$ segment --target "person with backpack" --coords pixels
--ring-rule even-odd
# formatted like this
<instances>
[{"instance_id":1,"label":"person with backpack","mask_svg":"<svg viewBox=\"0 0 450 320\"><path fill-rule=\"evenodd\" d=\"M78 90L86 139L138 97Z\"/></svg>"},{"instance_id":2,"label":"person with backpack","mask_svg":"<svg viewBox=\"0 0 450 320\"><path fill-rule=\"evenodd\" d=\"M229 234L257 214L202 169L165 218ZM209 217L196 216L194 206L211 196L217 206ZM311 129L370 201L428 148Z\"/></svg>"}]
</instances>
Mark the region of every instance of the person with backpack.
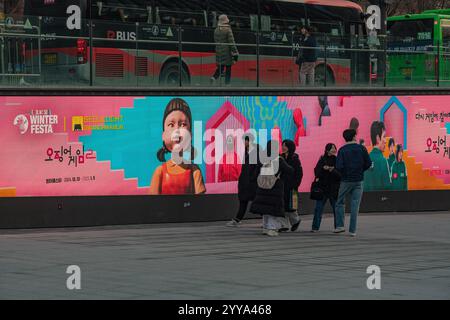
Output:
<instances>
[{"instance_id":1,"label":"person with backpack","mask_svg":"<svg viewBox=\"0 0 450 320\"><path fill-rule=\"evenodd\" d=\"M328 201L329 201L333 211L334 221L334 230L336 227L336 214L335 207L339 191L340 182L341 176L340 172L336 170L336 158L337 150L336 145L332 143L328 143L325 148L324 156L321 156L314 170L316 180L320 188L322 195L321 199L316 200L314 215L311 232L318 232L320 228L324 207Z\"/></svg>"},{"instance_id":2,"label":"person with backpack","mask_svg":"<svg viewBox=\"0 0 450 320\"><path fill-rule=\"evenodd\" d=\"M278 230L284 226L285 222L284 189L284 180L288 177L294 174L294 169L287 163L285 159L278 154L279 146L278 141L268 141L266 151L267 159L260 159L263 164L257 180L257 185L256 196L250 208L250 212L263 216L263 234L273 237L279 235Z\"/></svg>"},{"instance_id":3,"label":"person with backpack","mask_svg":"<svg viewBox=\"0 0 450 320\"><path fill-rule=\"evenodd\" d=\"M294 141L290 140L284 140L282 144L282 157L288 165L292 167L294 171L293 175L286 176L286 179L283 180L284 186L284 204L286 216L286 220L288 227L290 224L290 231L294 232L297 230L301 222L298 212L298 189L301 183L303 176L303 171L299 157L296 152L296 147ZM289 228L282 228L278 231L284 232L289 230Z\"/></svg>"}]
</instances>

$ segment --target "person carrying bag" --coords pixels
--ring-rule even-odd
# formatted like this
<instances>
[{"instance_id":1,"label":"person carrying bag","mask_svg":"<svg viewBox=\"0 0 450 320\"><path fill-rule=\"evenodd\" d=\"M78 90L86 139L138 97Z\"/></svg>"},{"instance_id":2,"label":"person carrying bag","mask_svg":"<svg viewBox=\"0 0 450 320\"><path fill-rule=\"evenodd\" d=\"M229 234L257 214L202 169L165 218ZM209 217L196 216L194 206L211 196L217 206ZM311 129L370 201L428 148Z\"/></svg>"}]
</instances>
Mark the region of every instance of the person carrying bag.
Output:
<instances>
[{"instance_id":1,"label":"person carrying bag","mask_svg":"<svg viewBox=\"0 0 450 320\"><path fill-rule=\"evenodd\" d=\"M311 232L318 232L320 228L324 207L329 200L334 216L334 224L336 227L336 218L335 207L339 191L341 175L336 169L336 159L337 147L332 143L326 144L324 155L319 160L315 168L315 179L311 186L310 198L316 201L314 216Z\"/></svg>"}]
</instances>

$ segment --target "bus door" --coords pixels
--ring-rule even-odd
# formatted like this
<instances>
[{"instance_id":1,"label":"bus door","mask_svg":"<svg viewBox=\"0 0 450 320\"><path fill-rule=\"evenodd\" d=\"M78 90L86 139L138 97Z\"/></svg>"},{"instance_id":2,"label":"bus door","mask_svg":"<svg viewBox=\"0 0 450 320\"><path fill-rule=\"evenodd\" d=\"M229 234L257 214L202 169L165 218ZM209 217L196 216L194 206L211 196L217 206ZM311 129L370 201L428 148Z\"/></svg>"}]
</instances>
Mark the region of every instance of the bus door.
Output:
<instances>
[{"instance_id":1,"label":"bus door","mask_svg":"<svg viewBox=\"0 0 450 320\"><path fill-rule=\"evenodd\" d=\"M2 84L26 85L37 80L41 73L41 60L32 58L35 56L39 57L40 47L40 41L39 37L40 31L38 19L34 17L24 18L23 17L16 20L12 17L7 17L0 23L0 57ZM36 51L39 54L35 55Z\"/></svg>"},{"instance_id":2,"label":"bus door","mask_svg":"<svg viewBox=\"0 0 450 320\"><path fill-rule=\"evenodd\" d=\"M295 79L293 49L293 33L288 31L279 31L276 30L268 32L261 32L259 41L260 47L260 54L261 58L260 63L260 77L261 85L270 85L274 86L281 85L293 85L297 83L297 79Z\"/></svg>"},{"instance_id":3,"label":"bus door","mask_svg":"<svg viewBox=\"0 0 450 320\"><path fill-rule=\"evenodd\" d=\"M190 84L194 86L205 86L209 84L210 78L214 73L216 68L216 61L214 39L214 28L202 26L195 26L183 25L181 30L182 36L182 51L183 71L182 69L183 79L185 78L184 70L187 66L189 72ZM224 79L220 79L221 82Z\"/></svg>"},{"instance_id":4,"label":"bus door","mask_svg":"<svg viewBox=\"0 0 450 320\"><path fill-rule=\"evenodd\" d=\"M369 65L369 54L367 46L367 40L365 34L366 28L364 24L358 23L350 23L350 50L351 74L351 79L352 83L359 84L367 84L368 82L370 70Z\"/></svg>"}]
</instances>

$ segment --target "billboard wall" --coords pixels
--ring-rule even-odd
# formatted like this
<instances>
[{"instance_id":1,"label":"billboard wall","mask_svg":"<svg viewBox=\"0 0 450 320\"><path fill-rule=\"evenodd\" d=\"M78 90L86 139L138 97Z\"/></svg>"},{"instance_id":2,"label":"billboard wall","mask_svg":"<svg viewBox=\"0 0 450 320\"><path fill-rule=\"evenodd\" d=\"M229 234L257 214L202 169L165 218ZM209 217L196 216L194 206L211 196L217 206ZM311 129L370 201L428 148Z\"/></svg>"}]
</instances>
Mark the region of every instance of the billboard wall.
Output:
<instances>
[{"instance_id":1,"label":"billboard wall","mask_svg":"<svg viewBox=\"0 0 450 320\"><path fill-rule=\"evenodd\" d=\"M365 176L365 191L441 190L450 188L450 96L331 96L327 97L261 96L197 97L109 97L0 97L0 197L145 195L190 194L231 194L237 192L237 182L242 164L242 133L251 131L260 145L265 146L266 140L295 140L305 176L299 190L307 193L314 177L314 168L327 143L332 142L339 147L343 145L342 131L357 119L359 123L358 142L364 143L375 165ZM190 164L177 164L169 158L176 128L191 135L193 148L183 153L183 158L192 159ZM376 120L384 123L385 131L376 132L371 128Z\"/></svg>"}]
</instances>

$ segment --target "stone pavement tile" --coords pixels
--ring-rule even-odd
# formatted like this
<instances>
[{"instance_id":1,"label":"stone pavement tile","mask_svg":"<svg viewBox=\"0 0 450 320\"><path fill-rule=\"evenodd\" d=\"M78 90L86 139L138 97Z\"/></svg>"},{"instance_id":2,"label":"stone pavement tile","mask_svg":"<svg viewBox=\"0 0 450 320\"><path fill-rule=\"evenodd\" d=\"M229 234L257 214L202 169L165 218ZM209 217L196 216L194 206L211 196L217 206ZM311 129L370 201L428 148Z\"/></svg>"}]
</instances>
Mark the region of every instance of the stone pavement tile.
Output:
<instances>
[{"instance_id":1,"label":"stone pavement tile","mask_svg":"<svg viewBox=\"0 0 450 320\"><path fill-rule=\"evenodd\" d=\"M223 227L224 222L71 229L38 231L17 231L4 234L0 230L0 264L5 271L0 276L0 298L20 298L111 299L164 298L171 299L232 299L242 297L252 299L270 299L343 298L376 299L380 297L390 299L416 299L422 296L433 297L448 297L450 261L450 213L443 214L360 216L357 239L333 235L326 231L316 234L309 233L310 218L304 219L301 232L284 234L274 239L260 235L260 224L254 221L246 221L242 227L233 229ZM78 264L82 269L82 289L79 293L65 289L66 276L65 269L69 264ZM367 265L378 264L382 271L382 291L368 290L365 286ZM332 219L326 218L323 225L331 230Z\"/></svg>"}]
</instances>

